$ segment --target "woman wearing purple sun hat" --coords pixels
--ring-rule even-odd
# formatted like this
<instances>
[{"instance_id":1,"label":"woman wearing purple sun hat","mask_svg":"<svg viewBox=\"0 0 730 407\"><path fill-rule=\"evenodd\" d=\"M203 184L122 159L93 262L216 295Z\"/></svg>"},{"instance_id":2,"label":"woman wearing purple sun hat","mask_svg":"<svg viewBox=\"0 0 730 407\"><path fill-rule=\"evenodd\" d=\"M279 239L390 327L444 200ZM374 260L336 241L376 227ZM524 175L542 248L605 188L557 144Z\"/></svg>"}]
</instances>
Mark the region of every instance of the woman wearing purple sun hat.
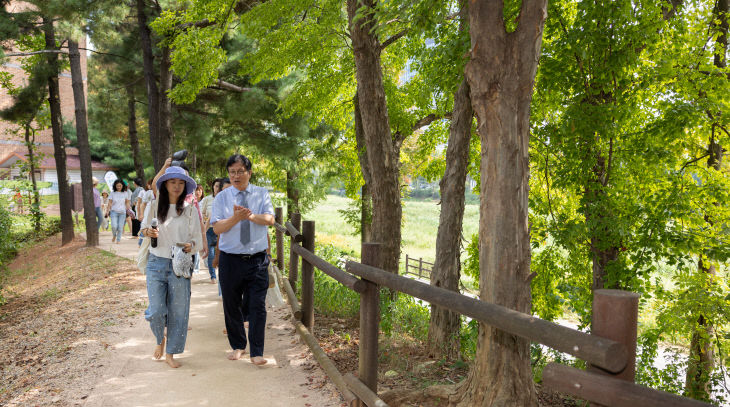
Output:
<instances>
[{"instance_id":1,"label":"woman wearing purple sun hat","mask_svg":"<svg viewBox=\"0 0 730 407\"><path fill-rule=\"evenodd\" d=\"M179 167L168 167L162 176L155 180L159 198L149 204L149 209L141 225L141 232L143 236L156 239L156 247L150 247L146 273L149 308L144 312L157 341L153 357L160 359L164 351L166 363L175 369L181 365L173 356L184 351L188 327L190 300L190 279L183 276L178 276L173 269L173 258L172 254L174 246L181 246L186 253L193 253L203 248L200 223L195 206L185 205L185 197L196 189L196 182Z\"/></svg>"}]
</instances>

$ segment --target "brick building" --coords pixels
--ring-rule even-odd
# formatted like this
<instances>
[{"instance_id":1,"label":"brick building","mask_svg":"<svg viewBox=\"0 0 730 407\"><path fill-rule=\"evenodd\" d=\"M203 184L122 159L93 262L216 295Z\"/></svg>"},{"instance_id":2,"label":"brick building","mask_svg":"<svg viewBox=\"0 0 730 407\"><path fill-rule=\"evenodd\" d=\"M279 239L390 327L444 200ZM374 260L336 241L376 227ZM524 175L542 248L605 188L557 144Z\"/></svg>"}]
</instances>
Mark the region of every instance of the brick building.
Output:
<instances>
[{"instance_id":1,"label":"brick building","mask_svg":"<svg viewBox=\"0 0 730 407\"><path fill-rule=\"evenodd\" d=\"M0 120L0 179L17 179L20 175L17 165L20 160L27 160L27 149L24 144L23 132L15 124ZM37 146L36 151L42 153L43 157L40 168L36 170L36 180L51 182L53 186L49 189L41 192L48 193L56 193L58 187L55 160L53 154L53 145L52 132L50 128L36 133L35 142ZM61 111L64 122L75 122L75 110L70 72L66 71L59 74ZM27 82L27 77L21 66L23 57L9 57L0 69L13 75L12 83L16 86L21 86ZM67 170L70 183L81 182L79 153L77 148L67 146L66 150L67 158ZM115 169L99 162L92 162L93 175L102 180L106 171ZM81 50L81 67L84 84L84 91L87 95L87 57L86 52ZM6 108L12 104L12 98L5 89L0 87L0 109ZM6 6L7 12L17 12L30 7L27 3L15 1ZM2 44L6 53L19 51L11 44ZM80 48L86 48L86 41L82 40L78 42Z\"/></svg>"}]
</instances>

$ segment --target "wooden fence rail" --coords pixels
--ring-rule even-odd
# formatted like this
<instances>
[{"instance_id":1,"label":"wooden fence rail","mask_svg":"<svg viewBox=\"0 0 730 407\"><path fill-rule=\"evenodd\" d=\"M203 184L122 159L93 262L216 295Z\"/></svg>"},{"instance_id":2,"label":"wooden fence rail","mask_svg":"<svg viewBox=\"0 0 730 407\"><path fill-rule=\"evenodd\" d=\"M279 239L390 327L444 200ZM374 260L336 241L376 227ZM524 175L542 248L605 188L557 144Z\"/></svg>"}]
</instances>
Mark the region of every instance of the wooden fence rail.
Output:
<instances>
[{"instance_id":1,"label":"wooden fence rail","mask_svg":"<svg viewBox=\"0 0 730 407\"><path fill-rule=\"evenodd\" d=\"M377 395L378 340L380 317L379 288L383 286L465 315L511 334L519 336L585 360L590 364L590 371L583 371L552 363L543 371L544 384L557 390L606 406L711 406L709 404L634 384L638 295L616 290L595 290L594 295L594 334L588 334L495 304L484 302L461 294L404 277L380 269L380 243L364 243L362 249L362 262L347 261L345 272L314 254L314 221L304 221L304 231L300 232L301 218L299 214L292 214L291 221L282 226L280 208L277 208L276 236L277 264L283 265L283 235L291 236L288 280L284 280L284 287L295 317L297 329L328 373L350 406L388 407ZM321 350L311 334L314 323L314 272L315 267L360 295L360 331L358 377L331 371L334 365ZM299 272L298 261L301 256L302 262L301 308L295 294Z\"/></svg>"},{"instance_id":2,"label":"wooden fence rail","mask_svg":"<svg viewBox=\"0 0 730 407\"><path fill-rule=\"evenodd\" d=\"M405 274L410 274L418 277L419 278L426 278L430 279L430 275L432 271L434 264L426 261L425 262L421 256L417 260L406 253L405 266ZM411 269L419 271L417 273L411 270ZM431 268L423 267L425 266L429 266Z\"/></svg>"}]
</instances>

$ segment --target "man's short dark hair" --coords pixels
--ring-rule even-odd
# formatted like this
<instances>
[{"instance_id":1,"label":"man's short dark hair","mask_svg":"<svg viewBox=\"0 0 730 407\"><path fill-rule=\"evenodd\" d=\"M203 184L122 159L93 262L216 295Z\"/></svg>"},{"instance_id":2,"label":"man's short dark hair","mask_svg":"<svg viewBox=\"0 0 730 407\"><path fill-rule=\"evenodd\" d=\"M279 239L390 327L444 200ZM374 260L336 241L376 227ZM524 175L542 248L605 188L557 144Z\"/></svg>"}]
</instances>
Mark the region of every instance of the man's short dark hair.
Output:
<instances>
[{"instance_id":1,"label":"man's short dark hair","mask_svg":"<svg viewBox=\"0 0 730 407\"><path fill-rule=\"evenodd\" d=\"M252 169L252 163L247 157L240 154L235 154L231 156L230 156L228 160L227 159L226 169L230 168L234 163L238 162L242 164L246 169L247 171L251 171Z\"/></svg>"},{"instance_id":2,"label":"man's short dark hair","mask_svg":"<svg viewBox=\"0 0 730 407\"><path fill-rule=\"evenodd\" d=\"M231 184L230 178L226 177L220 179L221 183L221 187L225 184Z\"/></svg>"},{"instance_id":3,"label":"man's short dark hair","mask_svg":"<svg viewBox=\"0 0 730 407\"><path fill-rule=\"evenodd\" d=\"M138 187L142 187L143 186L143 182L141 178L142 177L138 177L133 180Z\"/></svg>"}]
</instances>

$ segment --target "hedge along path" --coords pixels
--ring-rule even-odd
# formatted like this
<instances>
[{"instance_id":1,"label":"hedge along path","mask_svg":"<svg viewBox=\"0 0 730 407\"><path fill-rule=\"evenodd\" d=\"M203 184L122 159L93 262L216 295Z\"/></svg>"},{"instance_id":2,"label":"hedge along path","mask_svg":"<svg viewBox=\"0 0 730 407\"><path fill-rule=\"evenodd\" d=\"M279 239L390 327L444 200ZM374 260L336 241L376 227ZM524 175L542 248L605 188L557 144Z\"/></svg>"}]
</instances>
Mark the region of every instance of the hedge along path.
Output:
<instances>
[{"instance_id":1,"label":"hedge along path","mask_svg":"<svg viewBox=\"0 0 730 407\"><path fill-rule=\"evenodd\" d=\"M340 396L313 360L306 346L300 343L290 322L290 315L286 305L276 309L267 304L268 313L264 356L269 363L260 367L251 364L248 355L238 361L229 361L226 356L230 350L226 336L222 332L224 325L222 306L217 285L211 284L207 269L193 275L190 314L190 323L185 352L175 358L183 364L179 369L172 369L163 361L157 361L152 358L155 341L141 310L133 325L120 332L108 356L109 370L98 381L84 406L136 406L173 404L177 406L221 405L274 406L341 406ZM100 236L101 247L123 257L136 260L137 241L124 236L120 244L112 244L110 232L103 232ZM147 302L146 291L139 290L137 300ZM144 276L139 274L138 279L144 281Z\"/></svg>"}]
</instances>

